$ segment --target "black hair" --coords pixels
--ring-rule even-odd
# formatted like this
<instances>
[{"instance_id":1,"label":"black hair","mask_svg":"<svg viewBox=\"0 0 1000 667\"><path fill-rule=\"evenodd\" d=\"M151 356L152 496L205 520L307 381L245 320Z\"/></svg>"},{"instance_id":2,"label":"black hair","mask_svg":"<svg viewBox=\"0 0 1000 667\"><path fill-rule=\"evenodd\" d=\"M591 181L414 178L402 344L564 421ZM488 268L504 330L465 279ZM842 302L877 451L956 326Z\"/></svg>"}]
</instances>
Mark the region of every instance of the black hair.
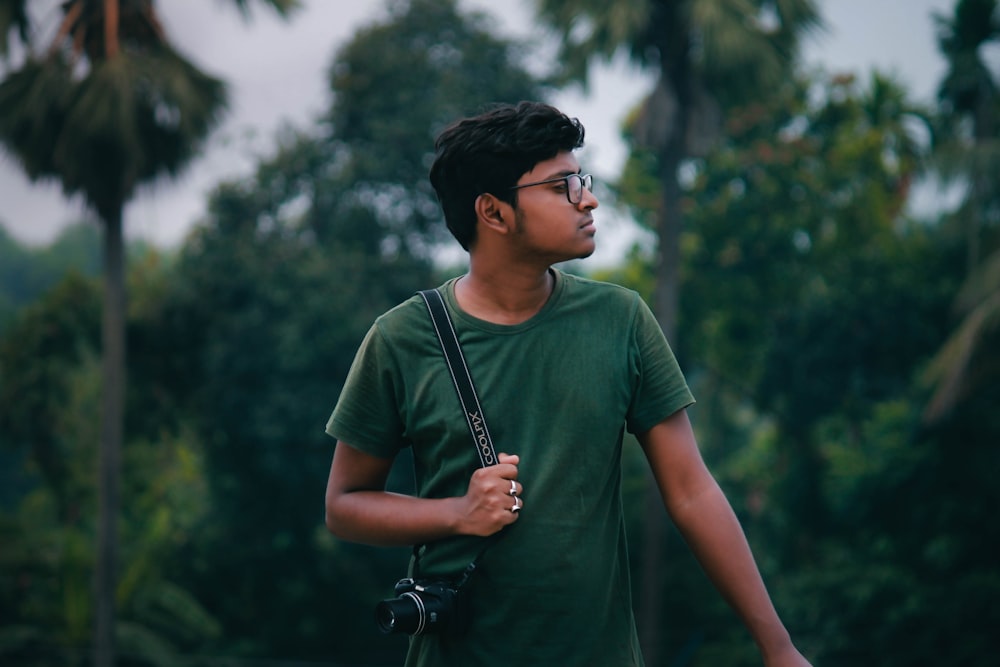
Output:
<instances>
[{"instance_id":1,"label":"black hair","mask_svg":"<svg viewBox=\"0 0 1000 667\"><path fill-rule=\"evenodd\" d=\"M436 154L430 173L430 179L442 208L448 228L466 251L475 243L476 223L475 201L480 194L489 193L513 206L517 205L517 191L511 189L523 175L539 163L552 158L561 152L576 150L584 145L584 128L577 118L570 118L552 106L536 102L521 102L515 105L503 104L476 116L462 119L446 127L438 136L435 144Z\"/></svg>"}]
</instances>

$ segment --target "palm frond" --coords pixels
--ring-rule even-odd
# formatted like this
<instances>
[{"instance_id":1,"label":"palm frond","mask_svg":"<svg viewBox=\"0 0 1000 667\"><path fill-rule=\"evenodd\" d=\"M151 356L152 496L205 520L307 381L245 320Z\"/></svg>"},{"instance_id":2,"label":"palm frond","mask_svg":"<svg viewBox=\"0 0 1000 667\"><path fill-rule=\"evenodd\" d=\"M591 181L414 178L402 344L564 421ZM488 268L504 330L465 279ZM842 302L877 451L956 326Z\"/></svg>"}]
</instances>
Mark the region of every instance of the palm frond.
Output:
<instances>
[{"instance_id":1,"label":"palm frond","mask_svg":"<svg viewBox=\"0 0 1000 667\"><path fill-rule=\"evenodd\" d=\"M10 37L12 33L16 33L22 44L28 44L30 24L26 9L28 0L0 0L0 57L5 57L9 55L11 46Z\"/></svg>"},{"instance_id":2,"label":"palm frond","mask_svg":"<svg viewBox=\"0 0 1000 667\"><path fill-rule=\"evenodd\" d=\"M265 5L277 13L281 17L286 18L301 6L300 0L257 0L258 4ZM251 11L250 5L252 4L250 0L232 0L244 18L249 18Z\"/></svg>"},{"instance_id":3,"label":"palm frond","mask_svg":"<svg viewBox=\"0 0 1000 667\"><path fill-rule=\"evenodd\" d=\"M225 103L225 90L222 82L201 72L174 52L164 49L158 52L99 62L87 77L80 82L60 136L56 157L61 177L69 190L82 192L97 207L130 198L137 185L162 175L174 175L195 153L210 129L218 120Z\"/></svg>"},{"instance_id":4,"label":"palm frond","mask_svg":"<svg viewBox=\"0 0 1000 667\"><path fill-rule=\"evenodd\" d=\"M780 30L793 32L797 39L810 35L823 29L823 24L817 7L817 3L813 0L774 0L770 3L774 6L774 11L779 21Z\"/></svg>"},{"instance_id":5,"label":"palm frond","mask_svg":"<svg viewBox=\"0 0 1000 667\"><path fill-rule=\"evenodd\" d=\"M71 104L74 84L69 67L60 61L43 62L31 60L20 69L7 76L0 84L0 141L19 162L30 179L35 180L46 177L58 177L58 170L54 161L59 128L63 127Z\"/></svg>"},{"instance_id":6,"label":"palm frond","mask_svg":"<svg viewBox=\"0 0 1000 667\"><path fill-rule=\"evenodd\" d=\"M68 61L60 57L30 62L0 83L0 141L18 158L31 179L51 177L61 180L66 193L82 193L100 212L129 198L137 185L163 175L174 175L198 152L202 140L219 120L226 103L226 92L222 82L202 72L173 51L165 47L150 52L97 61L82 79L73 78Z\"/></svg>"},{"instance_id":7,"label":"palm frond","mask_svg":"<svg viewBox=\"0 0 1000 667\"><path fill-rule=\"evenodd\" d=\"M691 4L691 28L696 32L699 51L697 61L701 74L719 98L745 98L763 90L774 90L787 80L789 69L795 58L802 37L820 26L819 16L813 3L807 0L787 0L777 5L759 0L693 0Z\"/></svg>"},{"instance_id":8,"label":"palm frond","mask_svg":"<svg viewBox=\"0 0 1000 667\"><path fill-rule=\"evenodd\" d=\"M979 267L965 282L960 290L955 303L956 309L959 313L971 314L984 303L1000 294L1000 251L997 251L987 258Z\"/></svg>"},{"instance_id":9,"label":"palm frond","mask_svg":"<svg viewBox=\"0 0 1000 667\"><path fill-rule=\"evenodd\" d=\"M934 386L934 392L924 412L924 421L930 423L938 420L955 407L966 394L974 390L979 382L995 382L996 378L976 376L972 373L975 366L975 361L985 348L1000 332L1000 252L996 252L969 278L963 287L956 302L961 311L967 313L959 326L930 363L923 379Z\"/></svg>"},{"instance_id":10,"label":"palm frond","mask_svg":"<svg viewBox=\"0 0 1000 667\"><path fill-rule=\"evenodd\" d=\"M649 48L650 43L646 36L649 31L656 31L661 34L671 29L658 16L654 9L666 3L649 0L620 0L616 2L606 2L602 0L583 0L579 2L567 2L563 0L538 0L536 14L559 35L560 49L557 58L561 72L560 82L577 81L586 87L588 83L588 67L591 60L600 59L609 61L621 50L628 52L636 63L645 64L654 55Z\"/></svg>"}]
</instances>

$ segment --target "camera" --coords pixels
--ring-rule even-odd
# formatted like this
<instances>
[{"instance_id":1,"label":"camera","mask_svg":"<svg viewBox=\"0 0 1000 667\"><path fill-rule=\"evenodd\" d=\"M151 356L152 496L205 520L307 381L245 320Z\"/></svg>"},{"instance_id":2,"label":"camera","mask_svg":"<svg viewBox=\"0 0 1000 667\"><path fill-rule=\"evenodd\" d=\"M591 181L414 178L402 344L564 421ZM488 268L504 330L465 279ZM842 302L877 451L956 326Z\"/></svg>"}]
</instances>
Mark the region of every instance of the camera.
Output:
<instances>
[{"instance_id":1,"label":"camera","mask_svg":"<svg viewBox=\"0 0 1000 667\"><path fill-rule=\"evenodd\" d=\"M463 597L460 593L460 587L445 581L420 581L410 578L404 578L397 582L394 588L395 598L381 601L377 604L375 612L376 621L381 631L386 634L399 633L418 635L447 631L454 634L461 633L467 622L468 614L463 613Z\"/></svg>"}]
</instances>

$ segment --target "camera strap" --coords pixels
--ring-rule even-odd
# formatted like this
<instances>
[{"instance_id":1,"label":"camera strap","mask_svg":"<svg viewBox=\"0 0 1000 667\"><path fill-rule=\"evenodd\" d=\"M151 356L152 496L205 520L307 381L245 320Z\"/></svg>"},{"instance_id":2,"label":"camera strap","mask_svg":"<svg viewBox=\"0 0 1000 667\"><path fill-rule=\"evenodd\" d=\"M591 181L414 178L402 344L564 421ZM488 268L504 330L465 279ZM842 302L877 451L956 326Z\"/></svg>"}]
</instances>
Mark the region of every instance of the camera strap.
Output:
<instances>
[{"instance_id":1,"label":"camera strap","mask_svg":"<svg viewBox=\"0 0 1000 667\"><path fill-rule=\"evenodd\" d=\"M427 307L437 336L444 354L475 448L483 468L498 464L498 459L473 382L452 321L440 292L436 289L419 291Z\"/></svg>"},{"instance_id":2,"label":"camera strap","mask_svg":"<svg viewBox=\"0 0 1000 667\"><path fill-rule=\"evenodd\" d=\"M453 322L439 290L431 289L417 292L425 302L441 347L462 408L471 437L482 467L488 467L498 463L498 458L486 422L473 381L454 327ZM468 579L477 567L479 560L491 545L499 538L500 533L496 533L488 538L478 554L461 575L455 586L459 589ZM414 545L414 575L417 575L422 545Z\"/></svg>"}]
</instances>

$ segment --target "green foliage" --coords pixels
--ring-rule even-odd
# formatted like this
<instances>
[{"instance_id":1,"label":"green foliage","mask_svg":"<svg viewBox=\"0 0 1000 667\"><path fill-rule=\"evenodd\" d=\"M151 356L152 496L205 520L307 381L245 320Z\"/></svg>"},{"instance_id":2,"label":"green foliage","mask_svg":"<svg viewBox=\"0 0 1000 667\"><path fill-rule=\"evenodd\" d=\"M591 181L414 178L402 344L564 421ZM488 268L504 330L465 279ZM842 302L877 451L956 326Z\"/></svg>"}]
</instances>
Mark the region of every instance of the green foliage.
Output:
<instances>
[{"instance_id":1,"label":"green foliage","mask_svg":"<svg viewBox=\"0 0 1000 667\"><path fill-rule=\"evenodd\" d=\"M956 299L955 310L961 320L929 369L926 378L934 387L934 396L925 413L927 421L938 420L982 386L995 381L1000 370L993 351L1000 328L1000 189L996 175L1000 170L1000 69L985 55L1000 42L1000 8L995 0L962 0L957 2L951 16L938 15L938 45L949 66L937 92L941 111L936 122L934 165L937 174L946 182L963 185L964 200L948 221L949 228L965 242L967 279Z\"/></svg>"},{"instance_id":2,"label":"green foliage","mask_svg":"<svg viewBox=\"0 0 1000 667\"><path fill-rule=\"evenodd\" d=\"M105 226L101 399L98 471L100 495L95 587L94 660L97 667L107 667L115 663L116 607L115 595L119 546L117 536L120 466L125 424L126 328L122 210L139 185L164 175L175 175L190 160L226 105L223 82L203 73L169 47L152 3L130 0L101 3L70 0L45 17L60 16L44 58L35 58L34 44L25 43L29 57L0 81L0 142L18 159L30 179L51 178L58 180L66 193L80 193ZM8 2L14 17L24 27L25 4ZM35 32L21 31L31 39Z\"/></svg>"},{"instance_id":3,"label":"green foliage","mask_svg":"<svg viewBox=\"0 0 1000 667\"><path fill-rule=\"evenodd\" d=\"M269 191L273 184L263 179L260 183L222 186L212 198L210 225L199 231L181 253L163 306L155 311L140 338L152 346L150 375L162 383L171 405L192 417L198 440L204 442L210 499L208 512L197 528L199 541L183 546L177 569L195 589L205 591L206 604L221 614L231 651L246 655L275 654L308 657L323 647L327 651L358 651L351 637L372 637L365 619L338 617L315 591L335 591L346 578L359 585L367 581L367 604L383 593L374 587L389 582L391 561L401 573L403 557L394 552L369 553L316 540L323 524L322 497L333 443L322 430L359 341L376 315L411 295L415 285L429 282L429 266L404 255L381 257L376 243L371 256L353 243L318 245L307 224L310 215L282 217L283 202L262 203L256 193ZM283 172L266 166L257 177L265 179ZM328 563L330 549L345 554ZM343 636L330 630L342 626Z\"/></svg>"},{"instance_id":4,"label":"green foliage","mask_svg":"<svg viewBox=\"0 0 1000 667\"><path fill-rule=\"evenodd\" d=\"M996 0L957 0L952 16L935 15L938 28L938 47L949 62L949 68L939 87L939 97L950 105L951 110L959 114L975 114L984 103L996 102L998 83L995 75L983 59L980 49L992 41L1000 40L1000 20Z\"/></svg>"},{"instance_id":5,"label":"green foliage","mask_svg":"<svg viewBox=\"0 0 1000 667\"><path fill-rule=\"evenodd\" d=\"M21 244L0 225L0 334L11 323L18 311L40 297L69 271L76 271L86 276L93 276L98 273L100 264L98 231L93 224L82 223L66 228L53 243L45 247L33 248Z\"/></svg>"},{"instance_id":6,"label":"green foliage","mask_svg":"<svg viewBox=\"0 0 1000 667\"><path fill-rule=\"evenodd\" d=\"M886 377L898 376L920 353L900 348L893 333L900 316L913 318L912 332L925 332L925 341L941 334L928 322L940 322L942 301L955 285L945 283L924 294L910 289L916 277L905 267L920 266L941 256L925 229L899 218L917 162L913 140L901 128L908 109L898 90L887 95L887 82L877 78L868 92L856 89L851 81L833 81L823 100L812 109L806 102L806 90L774 108L754 107L730 117L731 142L697 167L697 175L688 194L692 228L684 242L689 251L682 275L687 295L682 319L695 328L683 339L686 354L693 354L713 370L726 374L743 392L752 392L766 409L778 413L795 432L817 419L809 411L843 409L836 396L857 385L848 376L830 385L847 368L885 366ZM824 368L805 361L814 354L847 354L853 345L855 362L845 367L843 358L824 361ZM782 370L790 348L806 353ZM890 312L885 305L896 293L902 301ZM874 104L880 102L894 111L892 117Z\"/></svg>"},{"instance_id":7,"label":"green foliage","mask_svg":"<svg viewBox=\"0 0 1000 667\"><path fill-rule=\"evenodd\" d=\"M0 537L5 545L0 578L0 659L29 664L80 664L92 625L96 490L93 468L99 436L100 366L98 354L99 287L92 281L72 272L41 299L21 312L0 341L0 455L4 461L3 503L0 507ZM140 663L161 660L152 654L161 649L174 652L206 641L217 635L219 625L191 593L167 577L176 552L195 537L193 531L205 510L207 497L199 442L190 430L159 425L146 428L155 435L150 440L130 439L125 449L125 513L122 520L124 570L117 592L122 620L119 631L123 649ZM155 387L143 382L131 385L136 404L156 403L143 395L158 393Z\"/></svg>"},{"instance_id":8,"label":"green foliage","mask_svg":"<svg viewBox=\"0 0 1000 667\"><path fill-rule=\"evenodd\" d=\"M920 403L901 399L877 405L864 424L830 424L824 429L826 453L831 463L826 492L840 523L839 531L828 535L813 559L790 570L783 580L783 601L791 617L800 619L814 653L829 665L863 664L877 659L892 665L923 664L947 643L949 665L989 665L989 641L998 619L992 600L999 591L994 554L1000 535L987 515L998 500L992 473L999 462L995 447L998 422L981 410L998 396L994 390L983 396L979 407L956 416L955 422L934 431L919 430ZM863 645L851 639L861 632L867 637ZM959 449L952 445L958 438L963 443Z\"/></svg>"},{"instance_id":9,"label":"green foliage","mask_svg":"<svg viewBox=\"0 0 1000 667\"><path fill-rule=\"evenodd\" d=\"M345 208L366 212L379 223L382 233L394 244L427 257L427 247L447 239L437 201L427 177L434 150L434 137L449 121L478 112L490 104L541 98L545 92L527 71L522 46L496 38L489 17L476 13L460 14L455 0L396 0L389 4L389 20L362 28L337 55L329 70L329 82L336 99L325 119L330 125L332 149L338 153L336 176L343 199L333 203L337 209L323 208L324 219L333 219L335 209L340 216Z\"/></svg>"},{"instance_id":10,"label":"green foliage","mask_svg":"<svg viewBox=\"0 0 1000 667\"><path fill-rule=\"evenodd\" d=\"M9 55L10 47L9 35L16 33L22 43L27 43L30 23L27 13L27 0L3 0L0 4L0 58L4 58Z\"/></svg>"},{"instance_id":11,"label":"green foliage","mask_svg":"<svg viewBox=\"0 0 1000 667\"><path fill-rule=\"evenodd\" d=\"M978 345L952 357L945 342L953 326L962 338L962 317L993 304L996 272L992 260L967 275L963 247L948 221L910 220L905 214L911 184L928 157L912 131L928 116L891 80L876 77L863 88L851 79L794 82L782 98L733 111L719 149L685 166L682 301L678 353L699 402L691 411L706 456L742 520L781 614L806 653L820 665L925 665L947 645L949 665L990 664L1000 588L995 561L1000 531L990 512L1000 503L995 329L978 328ZM129 367L118 642L128 664L201 664L207 657L398 664L406 639L378 637L368 611L403 571L407 550L374 549L337 541L323 527L322 496L333 443L322 431L359 341L375 316L442 275L429 259L444 233L425 176L432 135L447 118L489 104L497 90L518 99L539 93L509 45L490 36L487 23L458 13L452 3L392 4L388 21L361 31L330 68L334 103L319 127L285 135L253 177L216 188L205 223L175 256L134 251L129 281ZM92 614L96 489L93 476L99 399L97 247L92 228L79 227L48 249L27 250L0 236L0 269L11 312L0 335L0 663L37 665L85 665ZM670 532L662 564L660 664L759 665L752 641L703 576L678 534ZM638 446L628 444L623 483L635 573L651 521L643 495L649 474ZM659 156L637 148L617 190L643 221L658 205ZM951 374L965 358L967 387L930 421L925 373ZM653 294L654 270L649 253L636 247L621 265L601 275ZM403 492L410 484L406 461L399 461L390 484ZM612 3L616 29L629 25L629 8ZM80 267L55 284L60 265ZM988 225L981 241L992 250Z\"/></svg>"},{"instance_id":12,"label":"green foliage","mask_svg":"<svg viewBox=\"0 0 1000 667\"><path fill-rule=\"evenodd\" d=\"M925 412L925 418L931 422L941 419L960 402L966 400L980 388L994 381L1000 373L1000 362L992 352L1000 339L1000 251L996 251L966 279L955 300L955 309L962 318L958 326L941 348L926 370L924 378L935 390Z\"/></svg>"},{"instance_id":13,"label":"green foliage","mask_svg":"<svg viewBox=\"0 0 1000 667\"><path fill-rule=\"evenodd\" d=\"M0 442L19 459L29 460L34 474L40 476L53 494L56 515L62 519L80 513L81 493L92 488L92 481L69 474L69 463L79 448L78 436L70 425L63 423L64 408L74 397L73 375L66 371L84 362L96 350L99 328L99 298L91 281L76 274L71 274L41 300L24 311L5 334L0 349Z\"/></svg>"},{"instance_id":14,"label":"green foliage","mask_svg":"<svg viewBox=\"0 0 1000 667\"><path fill-rule=\"evenodd\" d=\"M807 653L823 664L921 664L935 645L962 643L955 664L981 664L991 613L983 610L988 596L995 593L995 568L979 557L996 551L1000 536L960 507L980 506L995 494L982 470L996 470L997 420L984 412L990 395L963 394L971 401L930 430L922 425L923 369L949 333L951 304L962 278L962 248L947 227L903 217L910 185L927 158L913 131L929 114L909 104L897 85L876 75L867 89L848 78L800 87L796 95L730 114L725 145L704 160L691 164L685 207L691 224L684 237L680 354L699 402L692 414L707 457L742 518L785 619ZM757 664L737 648L747 642L731 615L715 617L692 590L694 609L685 609L680 627L693 619L705 642L691 653L692 664ZM618 191L640 213L654 202L645 179L656 166L647 152L635 151ZM974 367L981 392L997 365L987 347L979 347ZM980 279L966 289L969 307L989 303L992 281ZM628 273L641 276L642 255L634 255ZM684 644L675 637L666 652L676 654ZM690 565L672 557L670 569ZM960 452L944 443L963 442Z\"/></svg>"},{"instance_id":15,"label":"green foliage","mask_svg":"<svg viewBox=\"0 0 1000 667\"><path fill-rule=\"evenodd\" d=\"M639 66L666 69L690 60L707 82L706 90L714 95L733 95L737 99L781 84L780 74L804 33L818 26L818 13L814 2L801 0L693 2L689 0L631 0L609 3L592 0L569 2L562 0L538 0L538 16L560 35L560 53L558 59L568 79L586 80L588 63L599 58L610 59L624 49Z\"/></svg>"}]
</instances>

